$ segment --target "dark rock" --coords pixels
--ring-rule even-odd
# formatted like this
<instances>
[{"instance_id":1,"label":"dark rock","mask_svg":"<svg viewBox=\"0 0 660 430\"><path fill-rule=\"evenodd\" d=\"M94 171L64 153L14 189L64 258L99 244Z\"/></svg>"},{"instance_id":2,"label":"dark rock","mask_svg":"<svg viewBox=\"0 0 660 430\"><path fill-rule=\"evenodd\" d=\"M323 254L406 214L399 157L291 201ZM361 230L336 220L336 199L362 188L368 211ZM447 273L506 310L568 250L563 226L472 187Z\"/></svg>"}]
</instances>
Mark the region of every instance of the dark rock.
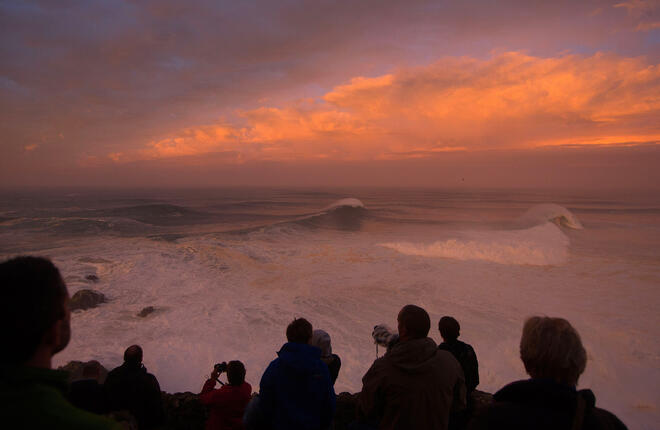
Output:
<instances>
[{"instance_id":1,"label":"dark rock","mask_svg":"<svg viewBox=\"0 0 660 430\"><path fill-rule=\"evenodd\" d=\"M153 313L156 309L152 306L149 306L144 308L136 315L139 317L143 318Z\"/></svg>"},{"instance_id":2,"label":"dark rock","mask_svg":"<svg viewBox=\"0 0 660 430\"><path fill-rule=\"evenodd\" d=\"M78 310L84 310L97 307L100 304L106 302L105 296L101 293L93 290L88 289L84 289L75 293L71 299L70 298L69 307L71 311Z\"/></svg>"},{"instance_id":3,"label":"dark rock","mask_svg":"<svg viewBox=\"0 0 660 430\"><path fill-rule=\"evenodd\" d=\"M190 392L177 393L171 394L162 391L161 395L166 419L166 423L163 427L163 429L181 430L204 429L207 416L207 409L199 400L198 395Z\"/></svg>"},{"instance_id":4,"label":"dark rock","mask_svg":"<svg viewBox=\"0 0 660 430\"><path fill-rule=\"evenodd\" d=\"M58 370L62 370L69 373L69 383L78 380L83 379L83 370L84 366L88 364L95 363L99 366L100 371L98 381L101 384L103 384L108 374L108 370L102 365L97 361L91 360L86 362L76 361L69 361L66 365L58 367Z\"/></svg>"},{"instance_id":5,"label":"dark rock","mask_svg":"<svg viewBox=\"0 0 660 430\"><path fill-rule=\"evenodd\" d=\"M99 278L97 275L91 274L90 275L86 275L85 278L86 280L91 282L94 283L98 283L100 279Z\"/></svg>"}]
</instances>

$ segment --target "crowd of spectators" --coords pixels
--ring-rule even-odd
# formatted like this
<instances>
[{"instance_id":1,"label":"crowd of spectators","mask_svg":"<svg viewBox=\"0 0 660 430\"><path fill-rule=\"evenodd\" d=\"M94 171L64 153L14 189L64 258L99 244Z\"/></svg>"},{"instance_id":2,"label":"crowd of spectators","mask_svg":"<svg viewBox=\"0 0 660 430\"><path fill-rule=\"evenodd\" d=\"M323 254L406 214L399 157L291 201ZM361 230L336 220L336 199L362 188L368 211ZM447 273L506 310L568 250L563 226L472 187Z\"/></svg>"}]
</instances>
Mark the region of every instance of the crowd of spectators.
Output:
<instances>
[{"instance_id":1,"label":"crowd of spectators","mask_svg":"<svg viewBox=\"0 0 660 430\"><path fill-rule=\"evenodd\" d=\"M596 407L594 393L587 389L576 390L577 383L586 366L586 354L579 335L569 322L561 318L531 317L524 324L520 347L520 357L530 378L509 384L496 392L492 405L476 411L470 399L479 382L478 361L473 347L459 340L460 324L449 315L440 319L438 326L443 341L439 346L428 336L431 325L429 314L420 306L406 305L397 313L397 334L389 333L378 325L374 331L374 339L386 338L387 352L373 363L362 379L362 389L357 398L355 421L348 426L354 430L373 429L470 429L566 429L576 430L627 429L613 413ZM104 383L100 383L100 363L88 362L83 369L83 378L68 385L66 372L51 369L52 357L67 346L71 335L67 288L59 271L49 260L38 257L17 257L0 264L0 286L6 305L0 316L0 325L4 327L0 357L0 414L4 428L42 429L125 429L112 418L117 411L129 412L137 429L157 429L167 425L158 380L143 366L143 350L138 344L126 348L123 364L109 372ZM209 408L206 429L274 429L326 430L332 428L336 405L335 385L341 366L340 356L333 354L329 333L315 329L307 319L297 317L286 328L286 341L261 377L258 394L253 394L251 385L245 381L246 370L243 363L236 360L214 366L199 395L200 402ZM220 373L226 373L227 383L220 381Z\"/></svg>"}]
</instances>

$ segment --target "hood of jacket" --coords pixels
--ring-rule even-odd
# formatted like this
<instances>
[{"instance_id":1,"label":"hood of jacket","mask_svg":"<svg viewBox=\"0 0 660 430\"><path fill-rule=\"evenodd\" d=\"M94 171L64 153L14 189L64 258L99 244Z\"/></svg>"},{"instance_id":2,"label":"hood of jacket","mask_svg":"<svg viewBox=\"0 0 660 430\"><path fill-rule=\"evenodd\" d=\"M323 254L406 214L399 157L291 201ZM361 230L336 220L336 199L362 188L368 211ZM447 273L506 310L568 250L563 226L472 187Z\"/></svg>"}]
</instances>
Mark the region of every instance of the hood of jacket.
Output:
<instances>
[{"instance_id":1,"label":"hood of jacket","mask_svg":"<svg viewBox=\"0 0 660 430\"><path fill-rule=\"evenodd\" d=\"M321 352L319 348L306 344L290 342L284 344L277 354L283 366L295 373L307 374L312 373L317 370L319 365Z\"/></svg>"},{"instance_id":2,"label":"hood of jacket","mask_svg":"<svg viewBox=\"0 0 660 430\"><path fill-rule=\"evenodd\" d=\"M433 362L438 352L437 345L432 338L415 339L396 343L387 353L384 357L389 363L405 372L412 373L425 373L429 368L433 366Z\"/></svg>"}]
</instances>

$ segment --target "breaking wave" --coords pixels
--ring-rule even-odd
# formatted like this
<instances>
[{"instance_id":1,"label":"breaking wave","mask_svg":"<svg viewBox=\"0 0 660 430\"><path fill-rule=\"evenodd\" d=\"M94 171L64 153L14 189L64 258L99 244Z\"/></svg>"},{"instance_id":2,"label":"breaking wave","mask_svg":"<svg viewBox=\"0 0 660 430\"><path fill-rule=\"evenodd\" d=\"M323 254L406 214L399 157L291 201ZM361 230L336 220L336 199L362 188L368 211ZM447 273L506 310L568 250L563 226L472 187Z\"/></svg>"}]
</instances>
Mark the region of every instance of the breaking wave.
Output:
<instances>
[{"instance_id":1,"label":"breaking wave","mask_svg":"<svg viewBox=\"0 0 660 430\"><path fill-rule=\"evenodd\" d=\"M519 222L529 225L537 225L547 222L551 222L561 227L573 229L583 229L583 226L574 214L564 207L556 204L539 204L531 208L519 218Z\"/></svg>"},{"instance_id":2,"label":"breaking wave","mask_svg":"<svg viewBox=\"0 0 660 430\"><path fill-rule=\"evenodd\" d=\"M484 231L476 232L468 232L462 237L427 243L397 242L380 244L381 246L392 249L402 254L428 257L445 258L461 260L479 260L511 265L532 265L539 266L564 264L568 259L568 250L569 240L556 226L550 223L523 230Z\"/></svg>"},{"instance_id":3,"label":"breaking wave","mask_svg":"<svg viewBox=\"0 0 660 430\"><path fill-rule=\"evenodd\" d=\"M310 228L317 228L334 229L352 231L359 231L362 227L362 223L368 212L366 208L362 202L355 198L347 198L338 200L325 208L320 212L294 221L295 224Z\"/></svg>"}]
</instances>

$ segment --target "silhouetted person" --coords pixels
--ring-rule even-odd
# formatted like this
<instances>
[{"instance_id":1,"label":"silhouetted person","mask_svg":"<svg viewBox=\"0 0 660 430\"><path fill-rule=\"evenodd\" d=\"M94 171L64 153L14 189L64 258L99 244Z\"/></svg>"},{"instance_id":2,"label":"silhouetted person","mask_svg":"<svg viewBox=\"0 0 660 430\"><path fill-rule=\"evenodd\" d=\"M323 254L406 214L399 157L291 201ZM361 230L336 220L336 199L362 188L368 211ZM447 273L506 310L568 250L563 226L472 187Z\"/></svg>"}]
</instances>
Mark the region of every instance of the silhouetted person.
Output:
<instances>
[{"instance_id":1,"label":"silhouetted person","mask_svg":"<svg viewBox=\"0 0 660 430\"><path fill-rule=\"evenodd\" d=\"M321 359L328 367L332 384L334 385L338 376L341 365L340 357L332 352L331 340L329 334L323 330L318 329L313 331L313 335L310 344L320 349L321 351Z\"/></svg>"},{"instance_id":2,"label":"silhouetted person","mask_svg":"<svg viewBox=\"0 0 660 430\"><path fill-rule=\"evenodd\" d=\"M464 373L467 392L466 395L467 403L467 407L465 411L455 412L450 417L449 429L463 429L467 425L467 421L472 411L473 407L471 399L471 394L479 383L478 364L476 354L472 346L463 342L458 340L460 333L460 326L457 320L449 316L444 316L439 320L438 328L443 339L443 341L438 348L452 353L462 367Z\"/></svg>"},{"instance_id":3,"label":"silhouetted person","mask_svg":"<svg viewBox=\"0 0 660 430\"><path fill-rule=\"evenodd\" d=\"M109 372L104 385L107 397L108 406L111 411L127 410L135 417L139 429L146 429L155 428L163 422L164 418L160 386L155 376L148 372L142 363L143 355L142 348L136 344L126 349L123 364Z\"/></svg>"},{"instance_id":4,"label":"silhouetted person","mask_svg":"<svg viewBox=\"0 0 660 430\"><path fill-rule=\"evenodd\" d=\"M80 408L98 414L106 413L107 411L105 392L104 388L99 382L101 367L99 361L90 361L83 366L82 375L83 379L78 380L71 383L69 393L69 399L71 403Z\"/></svg>"},{"instance_id":5,"label":"silhouetted person","mask_svg":"<svg viewBox=\"0 0 660 430\"><path fill-rule=\"evenodd\" d=\"M388 350L384 356L375 360L371 367L363 377L363 387L358 399L358 418L360 424L356 424L356 428L399 429L447 429L451 409L461 410L465 408L465 385L462 369L451 353L438 349L436 343L427 336L430 329L430 317L424 309L414 305L407 305L397 314L399 338Z\"/></svg>"},{"instance_id":6,"label":"silhouetted person","mask_svg":"<svg viewBox=\"0 0 660 430\"><path fill-rule=\"evenodd\" d=\"M0 425L4 428L38 429L116 429L121 427L111 420L74 407L64 397L67 387L67 373L51 369L51 357L66 347L70 339L70 313L68 309L68 291L58 269L47 259L36 257L19 257L0 263L0 292L4 306L0 315L0 325L3 329L0 354Z\"/></svg>"},{"instance_id":7,"label":"silhouetted person","mask_svg":"<svg viewBox=\"0 0 660 430\"><path fill-rule=\"evenodd\" d=\"M443 341L437 348L448 351L452 353L462 367L464 374L468 397L479 384L478 362L474 349L470 345L458 340L460 333L460 326L457 320L449 316L445 316L440 319L438 326Z\"/></svg>"},{"instance_id":8,"label":"silhouetted person","mask_svg":"<svg viewBox=\"0 0 660 430\"><path fill-rule=\"evenodd\" d=\"M332 420L335 408L335 395L330 378L328 366L320 360L320 350L309 344L313 331L312 326L306 319L296 319L287 327L286 334L288 342L284 344L278 353L278 358L271 362L262 377L260 385L260 410L268 428L275 429L319 430L327 428Z\"/></svg>"},{"instance_id":9,"label":"silhouetted person","mask_svg":"<svg viewBox=\"0 0 660 430\"><path fill-rule=\"evenodd\" d=\"M221 372L214 368L209 379L205 383L199 396L199 398L202 404L209 406L209 417L207 420L205 428L208 430L240 430L244 429L243 420L243 415L247 405L251 399L252 389L251 385L245 381L246 370L242 362L238 361L230 361L227 365L226 370L228 383L224 385L219 389L214 389L217 379Z\"/></svg>"},{"instance_id":10,"label":"silhouetted person","mask_svg":"<svg viewBox=\"0 0 660 430\"><path fill-rule=\"evenodd\" d=\"M475 417L467 428L474 430L489 429L538 430L583 430L626 429L625 425L614 415L607 411L595 407L595 397L591 390L575 390L578 380L586 366L586 352L577 331L565 319L534 316L528 319L524 326L520 346L520 357L531 379L514 382L506 386L494 394L494 403Z\"/></svg>"}]
</instances>

